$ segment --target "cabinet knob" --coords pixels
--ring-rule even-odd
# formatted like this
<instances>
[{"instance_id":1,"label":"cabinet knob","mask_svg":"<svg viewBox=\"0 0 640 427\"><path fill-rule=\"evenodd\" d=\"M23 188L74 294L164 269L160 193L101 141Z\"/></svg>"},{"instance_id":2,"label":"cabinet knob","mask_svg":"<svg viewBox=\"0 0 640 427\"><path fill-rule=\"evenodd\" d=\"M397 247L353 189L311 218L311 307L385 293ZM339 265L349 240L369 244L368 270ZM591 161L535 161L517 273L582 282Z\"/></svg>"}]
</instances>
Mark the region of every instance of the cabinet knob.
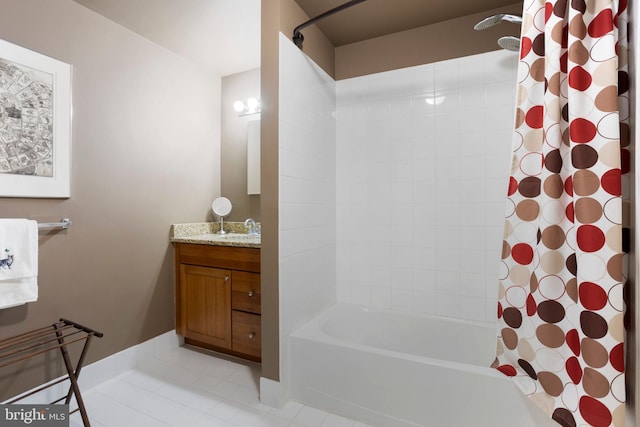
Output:
<instances>
[{"instance_id":1,"label":"cabinet knob","mask_svg":"<svg viewBox=\"0 0 640 427\"><path fill-rule=\"evenodd\" d=\"M252 339L254 338L256 334L254 332L250 332L252 333L249 333L248 337L250 338L248 339Z\"/></svg>"},{"instance_id":2,"label":"cabinet knob","mask_svg":"<svg viewBox=\"0 0 640 427\"><path fill-rule=\"evenodd\" d=\"M248 297L252 297L254 294L254 292L252 291L248 291Z\"/></svg>"},{"instance_id":3,"label":"cabinet knob","mask_svg":"<svg viewBox=\"0 0 640 427\"><path fill-rule=\"evenodd\" d=\"M231 278L228 276L224 276L224 280L225 282L229 280Z\"/></svg>"}]
</instances>

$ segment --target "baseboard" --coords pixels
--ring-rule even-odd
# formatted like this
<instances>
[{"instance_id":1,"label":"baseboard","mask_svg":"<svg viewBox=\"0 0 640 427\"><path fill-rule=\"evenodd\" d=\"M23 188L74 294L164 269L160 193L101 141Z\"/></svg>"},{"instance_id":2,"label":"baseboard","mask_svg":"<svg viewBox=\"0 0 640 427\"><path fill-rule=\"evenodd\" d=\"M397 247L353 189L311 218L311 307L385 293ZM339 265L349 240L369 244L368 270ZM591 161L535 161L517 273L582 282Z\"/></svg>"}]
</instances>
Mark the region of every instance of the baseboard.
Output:
<instances>
[{"instance_id":1,"label":"baseboard","mask_svg":"<svg viewBox=\"0 0 640 427\"><path fill-rule=\"evenodd\" d=\"M288 398L283 391L281 383L264 377L260 377L260 401L262 404L276 408L282 408L285 403L287 402Z\"/></svg>"},{"instance_id":2,"label":"baseboard","mask_svg":"<svg viewBox=\"0 0 640 427\"><path fill-rule=\"evenodd\" d=\"M136 367L139 362L174 349L182 345L183 341L182 337L176 334L175 329L102 359L82 367L78 382L82 394L97 386L123 373ZM67 380L38 392L17 402L23 404L34 404L54 401L66 394L69 388L69 381ZM43 384L12 398L5 400L10 401L22 396L29 394L45 385ZM56 382L59 379L54 379L47 384Z\"/></svg>"}]
</instances>

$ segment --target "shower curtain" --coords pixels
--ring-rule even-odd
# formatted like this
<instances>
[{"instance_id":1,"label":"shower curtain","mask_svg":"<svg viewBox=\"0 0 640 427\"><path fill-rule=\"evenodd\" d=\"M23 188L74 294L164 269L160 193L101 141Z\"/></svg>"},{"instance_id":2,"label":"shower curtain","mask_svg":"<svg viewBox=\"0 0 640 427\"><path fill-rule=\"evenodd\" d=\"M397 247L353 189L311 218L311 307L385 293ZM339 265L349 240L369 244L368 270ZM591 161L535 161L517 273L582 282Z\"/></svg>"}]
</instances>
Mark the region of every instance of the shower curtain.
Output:
<instances>
[{"instance_id":1,"label":"shower curtain","mask_svg":"<svg viewBox=\"0 0 640 427\"><path fill-rule=\"evenodd\" d=\"M511 175L509 184L498 300L498 336L497 357L492 366L513 379L520 389L562 426L623 426L625 394L624 363L624 242L627 199L629 160L629 114L627 36L627 4L625 0L524 0Z\"/></svg>"}]
</instances>

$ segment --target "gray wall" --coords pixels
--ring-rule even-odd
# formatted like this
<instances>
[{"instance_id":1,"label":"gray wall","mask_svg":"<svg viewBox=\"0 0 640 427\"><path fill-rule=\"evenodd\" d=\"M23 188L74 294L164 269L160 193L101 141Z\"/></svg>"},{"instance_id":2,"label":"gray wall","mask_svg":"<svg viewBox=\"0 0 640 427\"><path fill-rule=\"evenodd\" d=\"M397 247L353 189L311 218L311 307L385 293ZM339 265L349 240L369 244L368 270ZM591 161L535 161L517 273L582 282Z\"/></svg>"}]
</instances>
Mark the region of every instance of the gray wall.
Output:
<instances>
[{"instance_id":1,"label":"gray wall","mask_svg":"<svg viewBox=\"0 0 640 427\"><path fill-rule=\"evenodd\" d=\"M220 194L219 176L220 120L220 78L70 0L3 0L0 18L0 38L71 64L73 68L72 195L70 199L0 199L0 216L29 218L46 221L70 217L75 224L68 231L40 237L39 280L40 297L37 302L0 311L0 338L52 323L62 316L104 332L104 338L94 341L86 362L98 360L174 328L174 315L172 247L168 238L170 223L208 220L211 201ZM54 369L37 367L0 372L0 394L9 395L43 381Z\"/></svg>"},{"instance_id":2,"label":"gray wall","mask_svg":"<svg viewBox=\"0 0 640 427\"><path fill-rule=\"evenodd\" d=\"M430 25L346 45L335 48L335 79L340 80L380 72L441 61L500 49L496 39L506 35L520 36L520 27L512 24L503 24L480 31L473 30L474 25L486 17L500 13L522 14L523 5L521 0L511 5Z\"/></svg>"}]
</instances>

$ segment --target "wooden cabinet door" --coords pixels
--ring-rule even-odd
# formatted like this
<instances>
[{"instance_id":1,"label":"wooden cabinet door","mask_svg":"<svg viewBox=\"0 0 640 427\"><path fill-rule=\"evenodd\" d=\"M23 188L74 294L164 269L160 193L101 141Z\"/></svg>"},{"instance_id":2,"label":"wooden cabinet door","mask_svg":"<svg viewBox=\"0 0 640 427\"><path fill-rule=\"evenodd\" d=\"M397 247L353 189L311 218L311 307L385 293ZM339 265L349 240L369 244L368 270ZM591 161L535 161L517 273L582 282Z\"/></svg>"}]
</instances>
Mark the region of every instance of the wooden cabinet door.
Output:
<instances>
[{"instance_id":1,"label":"wooden cabinet door","mask_svg":"<svg viewBox=\"0 0 640 427\"><path fill-rule=\"evenodd\" d=\"M232 341L231 326L231 272L228 270L184 264L180 264L180 324L178 328L179 333L186 337L223 348L231 348Z\"/></svg>"}]
</instances>

